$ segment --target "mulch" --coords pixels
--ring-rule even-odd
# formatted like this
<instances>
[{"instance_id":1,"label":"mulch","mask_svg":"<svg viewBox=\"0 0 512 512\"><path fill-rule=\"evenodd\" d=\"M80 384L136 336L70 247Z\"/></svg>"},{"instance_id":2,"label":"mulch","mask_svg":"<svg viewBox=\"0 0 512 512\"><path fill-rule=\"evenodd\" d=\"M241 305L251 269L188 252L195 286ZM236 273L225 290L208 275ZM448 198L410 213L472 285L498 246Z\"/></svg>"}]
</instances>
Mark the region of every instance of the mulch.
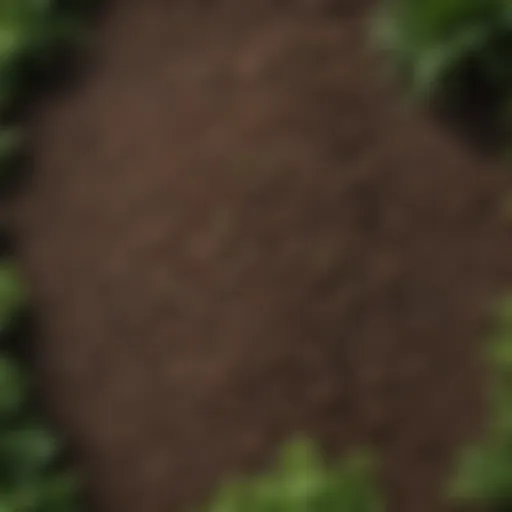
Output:
<instances>
[{"instance_id":1,"label":"mulch","mask_svg":"<svg viewBox=\"0 0 512 512\"><path fill-rule=\"evenodd\" d=\"M485 418L485 370L479 357L489 303L512 284L512 225L502 209L510 190L510 177L495 161L405 99L402 88L388 76L382 60L367 44L367 17L371 1L115 1L99 23L88 69L74 85L38 102L28 125L35 171L2 211L17 240L17 252L32 287L39 323L37 370L48 410L69 440L88 483L94 510L110 512L167 512L200 503L231 473L258 470L271 463L282 441L301 431L320 440L331 458L355 444L370 444L382 455L381 481L389 497L389 512L444 512L449 510L440 490L457 447L480 432Z\"/></svg>"}]
</instances>

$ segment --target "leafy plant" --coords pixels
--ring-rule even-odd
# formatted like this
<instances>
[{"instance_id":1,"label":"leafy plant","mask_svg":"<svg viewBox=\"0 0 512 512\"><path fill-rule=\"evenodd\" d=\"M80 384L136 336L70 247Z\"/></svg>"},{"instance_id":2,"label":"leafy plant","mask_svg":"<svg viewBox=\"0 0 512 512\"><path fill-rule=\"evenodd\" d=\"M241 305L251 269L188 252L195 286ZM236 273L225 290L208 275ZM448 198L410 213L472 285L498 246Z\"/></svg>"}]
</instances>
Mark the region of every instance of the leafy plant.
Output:
<instances>
[{"instance_id":1,"label":"leafy plant","mask_svg":"<svg viewBox=\"0 0 512 512\"><path fill-rule=\"evenodd\" d=\"M293 441L285 446L276 468L269 473L252 479L236 481L226 485L219 491L208 510L210 512L382 512L384 507L382 498L376 490L370 477L371 462L366 454L353 454L342 463L330 468L325 467L316 446L308 440L300 438Z\"/></svg>"},{"instance_id":2,"label":"leafy plant","mask_svg":"<svg viewBox=\"0 0 512 512\"><path fill-rule=\"evenodd\" d=\"M510 97L512 82L512 4L511 0L393 0L378 12L375 29L378 43L393 56L398 68L411 84L413 93L422 99L429 99L442 96L453 100L466 92L468 87L478 84L499 95Z\"/></svg>"},{"instance_id":3,"label":"leafy plant","mask_svg":"<svg viewBox=\"0 0 512 512\"><path fill-rule=\"evenodd\" d=\"M490 398L491 409L489 430L485 439L480 443L467 447L460 456L455 477L450 483L449 493L457 501L475 501L499 510L512 507L512 297L502 302L498 310L498 322L491 338L489 356L493 371Z\"/></svg>"},{"instance_id":4,"label":"leafy plant","mask_svg":"<svg viewBox=\"0 0 512 512\"><path fill-rule=\"evenodd\" d=\"M47 430L39 424L32 422L5 428L0 431L0 481L5 485L13 486L26 484L35 480L49 468L58 456L60 447L57 441Z\"/></svg>"},{"instance_id":5,"label":"leafy plant","mask_svg":"<svg viewBox=\"0 0 512 512\"><path fill-rule=\"evenodd\" d=\"M82 510L79 484L74 475L61 469L61 445L34 413L28 378L17 359L8 353L14 329L27 307L28 297L16 266L10 261L0 261L0 341L4 342L0 347L0 512L77 512ZM83 41L81 17L97 1L85 0L0 0L0 116L10 117L31 87L49 71L53 71L67 51ZM5 185L12 176L10 172L20 153L22 142L21 131L2 125L0 129L0 186Z\"/></svg>"},{"instance_id":6,"label":"leafy plant","mask_svg":"<svg viewBox=\"0 0 512 512\"><path fill-rule=\"evenodd\" d=\"M77 479L73 473L63 473L58 475L43 477L36 481L13 488L5 489L0 489L0 512L79 512L84 510L83 506L78 502L76 498L80 488Z\"/></svg>"},{"instance_id":7,"label":"leafy plant","mask_svg":"<svg viewBox=\"0 0 512 512\"><path fill-rule=\"evenodd\" d=\"M0 96L0 106L4 107L16 100L18 96L29 84L28 79L34 71L42 71L50 67L63 49L76 44L82 40L83 33L81 25L75 18L63 12L59 7L60 2L44 0L11 0L0 3L0 81L1 85Z\"/></svg>"}]
</instances>

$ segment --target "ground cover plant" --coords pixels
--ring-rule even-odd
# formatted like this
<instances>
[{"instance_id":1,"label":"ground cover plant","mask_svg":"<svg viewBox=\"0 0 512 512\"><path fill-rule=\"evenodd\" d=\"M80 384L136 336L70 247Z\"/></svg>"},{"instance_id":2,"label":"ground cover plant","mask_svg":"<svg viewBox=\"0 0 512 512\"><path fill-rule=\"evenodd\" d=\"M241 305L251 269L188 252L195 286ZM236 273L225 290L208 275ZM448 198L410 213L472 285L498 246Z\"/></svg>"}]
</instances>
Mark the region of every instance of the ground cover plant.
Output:
<instances>
[{"instance_id":1,"label":"ground cover plant","mask_svg":"<svg viewBox=\"0 0 512 512\"><path fill-rule=\"evenodd\" d=\"M493 331L489 343L486 347L488 358L491 364L491 372L489 424L488 431L484 440L465 449L460 457L458 469L450 488L450 495L458 501L476 502L488 506L492 510L509 510L512 506L512 300L508 299L500 306L496 326Z\"/></svg>"},{"instance_id":2,"label":"ground cover plant","mask_svg":"<svg viewBox=\"0 0 512 512\"><path fill-rule=\"evenodd\" d=\"M384 512L384 499L377 490L371 474L372 468L371 459L361 452L350 455L340 463L329 468L325 465L318 447L307 438L299 438L291 441L284 447L277 465L273 470L261 476L232 482L222 487L210 506L206 510L210 512L335 512L343 511L352 512Z\"/></svg>"},{"instance_id":3,"label":"ground cover plant","mask_svg":"<svg viewBox=\"0 0 512 512\"><path fill-rule=\"evenodd\" d=\"M68 512L81 510L82 499L77 478L63 466L63 449L43 420L43 416L34 400L31 378L12 342L28 309L28 296L15 263L5 259L0 261L0 510L7 512ZM0 188L6 184L17 169L22 148L22 132L13 124L19 105L32 90L38 79L53 71L66 51L80 39L81 33L77 9L87 4L70 1L28 1L1 1L0 6L0 111L2 122L0 129Z\"/></svg>"},{"instance_id":4,"label":"ground cover plant","mask_svg":"<svg viewBox=\"0 0 512 512\"><path fill-rule=\"evenodd\" d=\"M53 435L45 425L37 406L34 402L30 377L9 343L10 339L14 334L28 305L28 298L20 276L15 266L5 262L0 265L0 510L8 512L26 511L31 512L71 511L80 510L80 503L77 481L74 475L63 469L61 462L62 449Z\"/></svg>"}]
</instances>

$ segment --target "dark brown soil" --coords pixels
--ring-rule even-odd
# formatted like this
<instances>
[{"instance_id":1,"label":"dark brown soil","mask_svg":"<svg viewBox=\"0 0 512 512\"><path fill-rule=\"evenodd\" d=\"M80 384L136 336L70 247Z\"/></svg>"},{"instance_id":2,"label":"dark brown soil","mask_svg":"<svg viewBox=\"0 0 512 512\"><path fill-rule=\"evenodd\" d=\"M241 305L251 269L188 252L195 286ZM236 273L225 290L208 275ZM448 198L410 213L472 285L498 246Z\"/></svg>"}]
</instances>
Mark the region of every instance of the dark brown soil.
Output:
<instances>
[{"instance_id":1,"label":"dark brown soil","mask_svg":"<svg viewBox=\"0 0 512 512\"><path fill-rule=\"evenodd\" d=\"M512 227L501 210L511 179L500 169L402 100L399 88L383 79L382 64L368 47L364 2L269 1L201 1L127 0L115 3L99 28L93 65L79 85L38 105L30 130L37 165L34 176L6 210L19 242L19 254L31 282L41 321L40 370L49 407L78 452L98 510L112 512L166 512L199 502L229 473L261 467L270 462L281 441L301 430L323 441L330 455L342 454L348 445L368 441L385 456L381 475L393 512L437 512L449 510L441 499L440 481L449 471L453 449L481 429L483 379L476 347L484 331L487 304L512 283Z\"/></svg>"}]
</instances>

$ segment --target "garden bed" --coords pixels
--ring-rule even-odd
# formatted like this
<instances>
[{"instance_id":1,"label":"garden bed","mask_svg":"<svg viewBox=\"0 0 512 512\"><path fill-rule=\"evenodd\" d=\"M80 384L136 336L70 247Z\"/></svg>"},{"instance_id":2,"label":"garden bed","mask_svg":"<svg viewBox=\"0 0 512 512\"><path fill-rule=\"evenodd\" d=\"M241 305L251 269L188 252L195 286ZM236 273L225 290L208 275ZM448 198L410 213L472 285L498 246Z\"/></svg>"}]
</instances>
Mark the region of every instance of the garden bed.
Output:
<instances>
[{"instance_id":1,"label":"garden bed","mask_svg":"<svg viewBox=\"0 0 512 512\"><path fill-rule=\"evenodd\" d=\"M452 455L469 437L479 434L484 416L483 379L479 350L488 302L512 285L512 223L506 207L511 178L485 154L403 101L398 85L382 78L382 63L367 44L367 2L340 2L334 11L324 2L202 2L114 1L98 27L87 71L78 83L35 104L27 127L34 172L19 191L4 202L2 213L17 242L16 252L31 288L39 322L37 369L50 415L69 438L97 511L166 512L200 503L230 473L260 468L270 462L279 444L298 431L320 440L333 457L356 443L371 443L382 456L381 478L391 512L440 512L450 509L442 501L441 484L450 471Z\"/></svg>"}]
</instances>

